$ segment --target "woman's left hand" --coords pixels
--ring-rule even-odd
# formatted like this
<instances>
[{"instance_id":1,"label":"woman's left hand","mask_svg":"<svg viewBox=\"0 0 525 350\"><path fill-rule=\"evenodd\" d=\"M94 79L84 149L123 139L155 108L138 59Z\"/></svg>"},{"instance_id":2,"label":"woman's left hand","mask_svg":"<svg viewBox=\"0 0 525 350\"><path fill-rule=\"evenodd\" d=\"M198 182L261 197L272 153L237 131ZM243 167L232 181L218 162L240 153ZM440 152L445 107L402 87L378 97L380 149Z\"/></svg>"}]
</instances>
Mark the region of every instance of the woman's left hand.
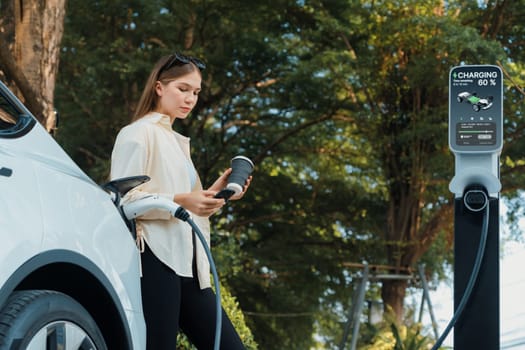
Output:
<instances>
[{"instance_id":1,"label":"woman's left hand","mask_svg":"<svg viewBox=\"0 0 525 350\"><path fill-rule=\"evenodd\" d=\"M219 191L227 187L228 182L228 178L231 172L232 172L232 168L227 168L224 172L214 183L209 189L210 190ZM242 198L246 192L251 183L252 179L252 176L249 176L244 186L243 187L243 191L240 193L232 196L229 200L237 200Z\"/></svg>"},{"instance_id":2,"label":"woman's left hand","mask_svg":"<svg viewBox=\"0 0 525 350\"><path fill-rule=\"evenodd\" d=\"M242 198L246 192L251 183L252 179L252 176L249 176L243 188L242 192L239 193L230 197L229 200L238 200Z\"/></svg>"}]
</instances>

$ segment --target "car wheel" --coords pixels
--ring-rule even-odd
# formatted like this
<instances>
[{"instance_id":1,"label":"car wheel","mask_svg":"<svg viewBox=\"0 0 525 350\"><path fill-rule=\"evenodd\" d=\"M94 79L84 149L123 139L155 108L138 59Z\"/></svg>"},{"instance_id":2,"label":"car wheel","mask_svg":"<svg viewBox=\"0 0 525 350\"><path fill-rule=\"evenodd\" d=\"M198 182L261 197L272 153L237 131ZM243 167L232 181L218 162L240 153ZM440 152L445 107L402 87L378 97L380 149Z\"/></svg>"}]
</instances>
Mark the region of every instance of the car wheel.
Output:
<instances>
[{"instance_id":1,"label":"car wheel","mask_svg":"<svg viewBox=\"0 0 525 350\"><path fill-rule=\"evenodd\" d=\"M480 106L476 104L472 106L473 110L477 112L480 111Z\"/></svg>"},{"instance_id":2,"label":"car wheel","mask_svg":"<svg viewBox=\"0 0 525 350\"><path fill-rule=\"evenodd\" d=\"M0 348L14 350L18 349L31 350L56 350L60 349L69 350L108 350L103 337L95 322L85 308L72 298L62 293L45 290L32 290L28 291L18 291L13 293L0 313Z\"/></svg>"},{"instance_id":3,"label":"car wheel","mask_svg":"<svg viewBox=\"0 0 525 350\"><path fill-rule=\"evenodd\" d=\"M459 96L457 96L457 102L461 103L463 100L463 98Z\"/></svg>"}]
</instances>

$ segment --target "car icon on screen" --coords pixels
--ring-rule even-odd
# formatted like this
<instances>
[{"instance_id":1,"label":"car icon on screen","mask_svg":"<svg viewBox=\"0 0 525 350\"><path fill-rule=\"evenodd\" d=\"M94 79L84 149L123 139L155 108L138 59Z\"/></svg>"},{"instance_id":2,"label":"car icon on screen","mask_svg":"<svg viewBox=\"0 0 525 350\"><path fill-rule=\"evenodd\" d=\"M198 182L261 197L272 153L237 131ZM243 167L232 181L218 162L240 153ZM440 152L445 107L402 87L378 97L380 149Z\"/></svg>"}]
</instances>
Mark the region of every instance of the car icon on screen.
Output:
<instances>
[{"instance_id":1,"label":"car icon on screen","mask_svg":"<svg viewBox=\"0 0 525 350\"><path fill-rule=\"evenodd\" d=\"M482 97L478 97L475 92L469 93L471 92L462 92L457 95L457 102L461 103L465 101L471 104L474 111L478 112L483 109L484 110L491 108L493 104L493 96Z\"/></svg>"}]
</instances>

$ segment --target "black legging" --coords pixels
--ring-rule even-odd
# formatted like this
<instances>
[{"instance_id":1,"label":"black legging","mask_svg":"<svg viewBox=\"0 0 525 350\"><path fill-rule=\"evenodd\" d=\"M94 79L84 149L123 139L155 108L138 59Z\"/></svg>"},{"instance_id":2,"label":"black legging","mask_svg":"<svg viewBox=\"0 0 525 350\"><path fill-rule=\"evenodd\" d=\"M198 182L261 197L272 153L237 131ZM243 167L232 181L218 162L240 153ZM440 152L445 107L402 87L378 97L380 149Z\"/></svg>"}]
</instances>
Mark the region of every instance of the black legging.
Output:
<instances>
[{"instance_id":1,"label":"black legging","mask_svg":"<svg viewBox=\"0 0 525 350\"><path fill-rule=\"evenodd\" d=\"M142 276L141 281L143 310L145 318L147 331L147 350L177 350L177 334L180 328L192 343L200 350L212 350L214 346L216 317L215 295L211 288L201 290L196 278L181 277L159 260L145 243L145 250L142 254ZM243 343L223 309L222 316L222 325L220 349L229 350L245 350Z\"/></svg>"}]
</instances>

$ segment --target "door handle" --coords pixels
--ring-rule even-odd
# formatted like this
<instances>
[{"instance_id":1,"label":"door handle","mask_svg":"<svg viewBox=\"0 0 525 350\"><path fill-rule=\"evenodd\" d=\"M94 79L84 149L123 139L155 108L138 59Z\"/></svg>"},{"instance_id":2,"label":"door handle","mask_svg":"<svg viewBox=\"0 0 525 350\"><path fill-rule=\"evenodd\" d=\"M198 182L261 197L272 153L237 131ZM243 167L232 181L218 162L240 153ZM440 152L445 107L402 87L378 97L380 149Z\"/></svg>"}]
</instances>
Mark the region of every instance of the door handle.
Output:
<instances>
[{"instance_id":1,"label":"door handle","mask_svg":"<svg viewBox=\"0 0 525 350\"><path fill-rule=\"evenodd\" d=\"M12 174L12 169L4 167L1 167L0 170L0 176L10 177Z\"/></svg>"}]
</instances>

